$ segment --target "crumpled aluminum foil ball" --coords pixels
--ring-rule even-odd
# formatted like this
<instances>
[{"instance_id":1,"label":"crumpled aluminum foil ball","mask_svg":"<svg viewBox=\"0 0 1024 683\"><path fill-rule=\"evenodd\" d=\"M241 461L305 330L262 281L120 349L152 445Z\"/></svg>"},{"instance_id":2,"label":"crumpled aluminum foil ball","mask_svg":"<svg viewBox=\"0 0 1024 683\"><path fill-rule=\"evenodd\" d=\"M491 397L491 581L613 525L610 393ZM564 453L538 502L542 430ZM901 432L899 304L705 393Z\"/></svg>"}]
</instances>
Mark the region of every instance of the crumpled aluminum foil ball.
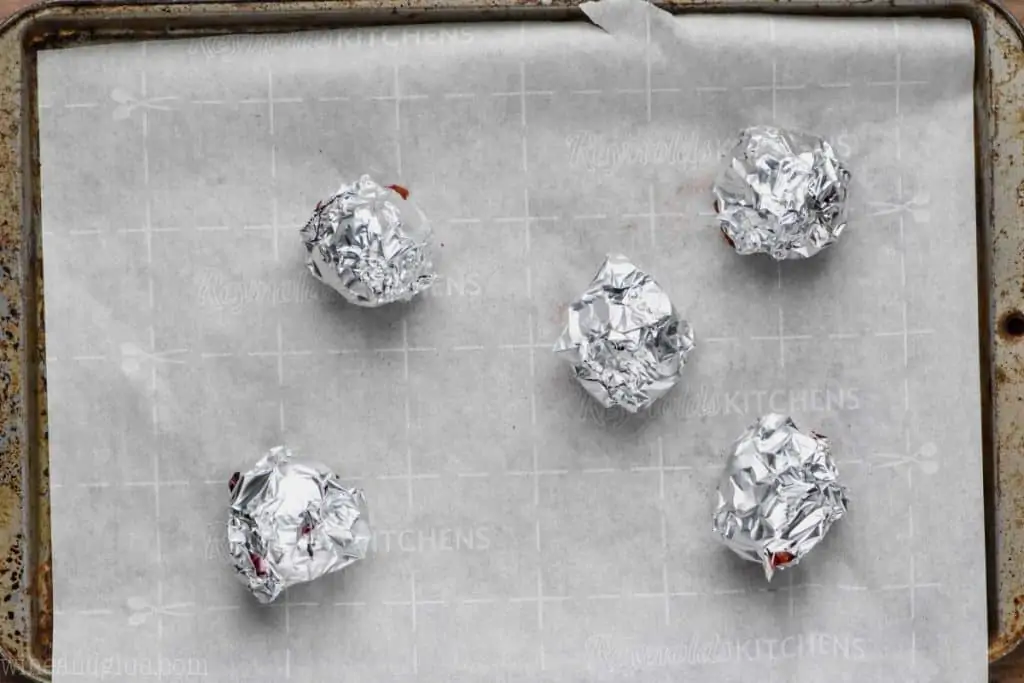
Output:
<instances>
[{"instance_id":1,"label":"crumpled aluminum foil ball","mask_svg":"<svg viewBox=\"0 0 1024 683\"><path fill-rule=\"evenodd\" d=\"M333 288L350 302L365 307L375 307L394 302L407 301L430 286L436 278L431 259L432 235L430 225L423 213L408 198L408 191L398 186L382 187L367 175L363 175L357 182L343 185L332 197L318 205L313 216L301 231L307 252L307 267L315 277Z\"/></svg>"},{"instance_id":2,"label":"crumpled aluminum foil ball","mask_svg":"<svg viewBox=\"0 0 1024 683\"><path fill-rule=\"evenodd\" d=\"M365 557L371 540L368 511L363 491L342 487L336 475L321 464L295 460L287 447L272 448L249 472L235 474L229 483L231 499L227 532L230 557L236 573L260 602L268 603L277 598L284 589L342 569Z\"/></svg>"},{"instance_id":3,"label":"crumpled aluminum foil ball","mask_svg":"<svg viewBox=\"0 0 1024 683\"><path fill-rule=\"evenodd\" d=\"M816 136L767 126L755 126L742 131L738 145L727 155L726 163L713 188L720 227L729 242L740 255L765 253L777 260L808 258L835 243L846 229L846 200L851 176L828 142Z\"/></svg>"},{"instance_id":4,"label":"crumpled aluminum foil ball","mask_svg":"<svg viewBox=\"0 0 1024 683\"><path fill-rule=\"evenodd\" d=\"M796 565L823 539L833 524L844 516L848 507L847 490L838 483L838 471L832 459L829 439L813 432L800 432L790 417L769 413L759 419L741 435L731 448L718 489L713 528L725 545L747 560L761 564L769 581L777 570Z\"/></svg>"},{"instance_id":5,"label":"crumpled aluminum foil ball","mask_svg":"<svg viewBox=\"0 0 1024 683\"><path fill-rule=\"evenodd\" d=\"M571 363L576 380L607 409L618 405L632 414L647 407L678 383L687 355L694 349L694 335L691 326L679 316L665 291L649 276L621 255L609 255L586 291L569 306L567 326L555 345L554 351Z\"/></svg>"}]
</instances>

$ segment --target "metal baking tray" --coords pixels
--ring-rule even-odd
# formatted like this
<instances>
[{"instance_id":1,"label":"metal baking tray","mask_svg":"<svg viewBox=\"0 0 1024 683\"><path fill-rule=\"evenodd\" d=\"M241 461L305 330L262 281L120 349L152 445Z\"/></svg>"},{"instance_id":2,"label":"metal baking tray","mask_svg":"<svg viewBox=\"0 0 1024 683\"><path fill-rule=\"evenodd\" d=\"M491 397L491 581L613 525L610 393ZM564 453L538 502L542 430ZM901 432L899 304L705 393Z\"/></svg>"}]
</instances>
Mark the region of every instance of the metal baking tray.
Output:
<instances>
[{"instance_id":1,"label":"metal baking tray","mask_svg":"<svg viewBox=\"0 0 1024 683\"><path fill-rule=\"evenodd\" d=\"M209 2L195 1L118 3L87 0L79 2L48 2L20 12L0 25L0 331L0 593L7 608L0 610L0 652L31 680L48 681L52 654L52 602L44 317L35 78L36 52L43 47L116 40L134 40L242 32L277 32L341 26L449 21L581 19L576 0L291 0L275 2ZM954 16L971 20L976 40L975 98L979 260L978 267L979 333L985 442L980 458L985 475L990 662L1006 657L1024 638L1024 114L1024 30L1006 9L991 0L671 0L658 4L671 12L760 12L863 16Z\"/></svg>"}]
</instances>

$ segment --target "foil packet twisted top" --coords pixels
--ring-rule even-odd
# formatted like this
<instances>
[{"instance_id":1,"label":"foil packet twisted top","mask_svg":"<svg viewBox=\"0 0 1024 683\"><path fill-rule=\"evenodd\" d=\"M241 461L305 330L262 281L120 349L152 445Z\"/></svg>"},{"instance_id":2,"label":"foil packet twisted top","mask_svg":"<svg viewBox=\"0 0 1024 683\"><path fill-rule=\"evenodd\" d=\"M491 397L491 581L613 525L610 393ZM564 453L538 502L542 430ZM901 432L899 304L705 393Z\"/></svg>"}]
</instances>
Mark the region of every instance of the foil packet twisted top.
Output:
<instances>
[{"instance_id":1,"label":"foil packet twisted top","mask_svg":"<svg viewBox=\"0 0 1024 683\"><path fill-rule=\"evenodd\" d=\"M850 174L827 141L816 136L767 126L755 126L743 131L737 144L727 156L727 164L713 187L719 226L738 254L766 253L776 260L808 258L835 243L846 229L846 203Z\"/></svg>"},{"instance_id":2,"label":"foil packet twisted top","mask_svg":"<svg viewBox=\"0 0 1024 683\"><path fill-rule=\"evenodd\" d=\"M681 319L667 294L651 277L620 255L609 255L586 291L569 306L567 326L553 349L572 364L575 376L582 386L606 408L618 406L632 413L647 407L678 382L686 357L694 347L694 335L689 323Z\"/></svg>"},{"instance_id":3,"label":"foil packet twisted top","mask_svg":"<svg viewBox=\"0 0 1024 683\"><path fill-rule=\"evenodd\" d=\"M727 546L744 559L761 564L769 581L777 570L796 565L823 539L833 523L845 516L848 504L847 490L838 483L838 472L831 456L829 439L818 434L800 432L791 418L777 414L767 414L756 421L732 446L718 487L713 529Z\"/></svg>"},{"instance_id":4,"label":"foil packet twisted top","mask_svg":"<svg viewBox=\"0 0 1024 683\"><path fill-rule=\"evenodd\" d=\"M229 553L238 576L260 602L270 603L286 588L344 568L366 556L371 538L367 506L362 490L345 488L331 471L319 463L297 462L287 448L277 447L270 451L248 472L234 475L230 484L231 500L227 529Z\"/></svg>"},{"instance_id":5,"label":"foil packet twisted top","mask_svg":"<svg viewBox=\"0 0 1024 683\"><path fill-rule=\"evenodd\" d=\"M432 234L429 222L401 188L381 186L364 174L357 182L344 185L331 197L318 205L313 215L301 232L307 252L307 267L315 277L333 288L352 304L368 307L375 307L398 301L407 301L430 286L436 278L431 260Z\"/></svg>"}]
</instances>

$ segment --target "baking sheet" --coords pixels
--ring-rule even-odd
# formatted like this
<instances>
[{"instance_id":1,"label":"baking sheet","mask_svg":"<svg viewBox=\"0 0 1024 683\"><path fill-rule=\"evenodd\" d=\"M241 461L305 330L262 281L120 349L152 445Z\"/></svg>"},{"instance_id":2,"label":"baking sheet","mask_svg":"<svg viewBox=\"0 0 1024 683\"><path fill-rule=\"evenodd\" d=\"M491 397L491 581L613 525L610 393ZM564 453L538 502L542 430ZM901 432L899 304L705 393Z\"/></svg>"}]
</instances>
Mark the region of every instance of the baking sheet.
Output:
<instances>
[{"instance_id":1,"label":"baking sheet","mask_svg":"<svg viewBox=\"0 0 1024 683\"><path fill-rule=\"evenodd\" d=\"M39 87L54 553L54 680L166 680L567 681L769 680L982 681L986 675L972 119L973 42L967 21L700 16L669 20L649 15L636 22L414 26L75 48L39 54ZM377 533L373 559L259 608L226 568L222 527L229 475L280 442L326 461L367 490ZM831 436L854 507L810 560L767 587L757 569L710 543L711 496L722 449L757 415L771 408ZM769 121L827 134L856 174L850 230L839 247L808 264L733 257L711 224L709 187L721 154L741 126ZM698 348L681 387L639 419L599 410L549 353L567 301L583 289L606 251L623 251L659 279L696 328ZM366 311L349 307L306 275L296 229L341 180L365 172L407 186L436 225L443 279L412 306Z\"/></svg>"}]
</instances>

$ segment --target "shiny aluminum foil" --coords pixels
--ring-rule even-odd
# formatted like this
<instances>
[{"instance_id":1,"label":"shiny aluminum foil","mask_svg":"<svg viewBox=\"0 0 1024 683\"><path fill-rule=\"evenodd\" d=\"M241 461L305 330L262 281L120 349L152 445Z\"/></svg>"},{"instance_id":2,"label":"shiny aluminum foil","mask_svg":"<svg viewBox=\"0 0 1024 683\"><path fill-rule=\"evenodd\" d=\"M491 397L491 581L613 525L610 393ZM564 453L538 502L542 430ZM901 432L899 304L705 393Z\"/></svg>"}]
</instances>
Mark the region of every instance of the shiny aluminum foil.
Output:
<instances>
[{"instance_id":1,"label":"shiny aluminum foil","mask_svg":"<svg viewBox=\"0 0 1024 683\"><path fill-rule=\"evenodd\" d=\"M586 291L569 306L567 326L555 345L554 351L571 363L576 380L606 408L619 406L632 414L647 407L671 389L678 381L687 356L694 347L694 335L689 323L680 318L668 296L654 280L620 255L609 255Z\"/></svg>"},{"instance_id":2,"label":"shiny aluminum foil","mask_svg":"<svg viewBox=\"0 0 1024 683\"><path fill-rule=\"evenodd\" d=\"M408 198L408 191L398 186L383 187L364 174L357 182L342 186L335 195L318 205L313 216L301 231L307 251L307 267L315 277L335 289L350 302L364 307L375 307L398 301L407 301L430 286L436 278L431 259L431 228L425 216Z\"/></svg>"},{"instance_id":3,"label":"shiny aluminum foil","mask_svg":"<svg viewBox=\"0 0 1024 683\"><path fill-rule=\"evenodd\" d=\"M795 565L823 539L830 527L846 513L848 502L846 489L838 483L838 472L831 456L829 439L812 432L800 432L790 417L769 413L757 420L733 445L719 484L713 528L727 546L743 558L761 564L768 580L779 570Z\"/></svg>"},{"instance_id":4,"label":"shiny aluminum foil","mask_svg":"<svg viewBox=\"0 0 1024 683\"><path fill-rule=\"evenodd\" d=\"M367 506L362 491L343 487L336 476L321 464L296 461L286 447L276 447L269 451L249 472L235 474L229 483L231 501L227 531L230 556L237 574L260 602L270 603L286 588L344 568L366 556L371 538Z\"/></svg>"},{"instance_id":5,"label":"shiny aluminum foil","mask_svg":"<svg viewBox=\"0 0 1024 683\"><path fill-rule=\"evenodd\" d=\"M808 258L836 242L846 228L846 202L850 173L838 159L829 143L815 136L766 126L755 126L742 131L738 145L727 155L727 165L713 186L719 225L727 239L739 254L765 253L777 260Z\"/></svg>"}]
</instances>

